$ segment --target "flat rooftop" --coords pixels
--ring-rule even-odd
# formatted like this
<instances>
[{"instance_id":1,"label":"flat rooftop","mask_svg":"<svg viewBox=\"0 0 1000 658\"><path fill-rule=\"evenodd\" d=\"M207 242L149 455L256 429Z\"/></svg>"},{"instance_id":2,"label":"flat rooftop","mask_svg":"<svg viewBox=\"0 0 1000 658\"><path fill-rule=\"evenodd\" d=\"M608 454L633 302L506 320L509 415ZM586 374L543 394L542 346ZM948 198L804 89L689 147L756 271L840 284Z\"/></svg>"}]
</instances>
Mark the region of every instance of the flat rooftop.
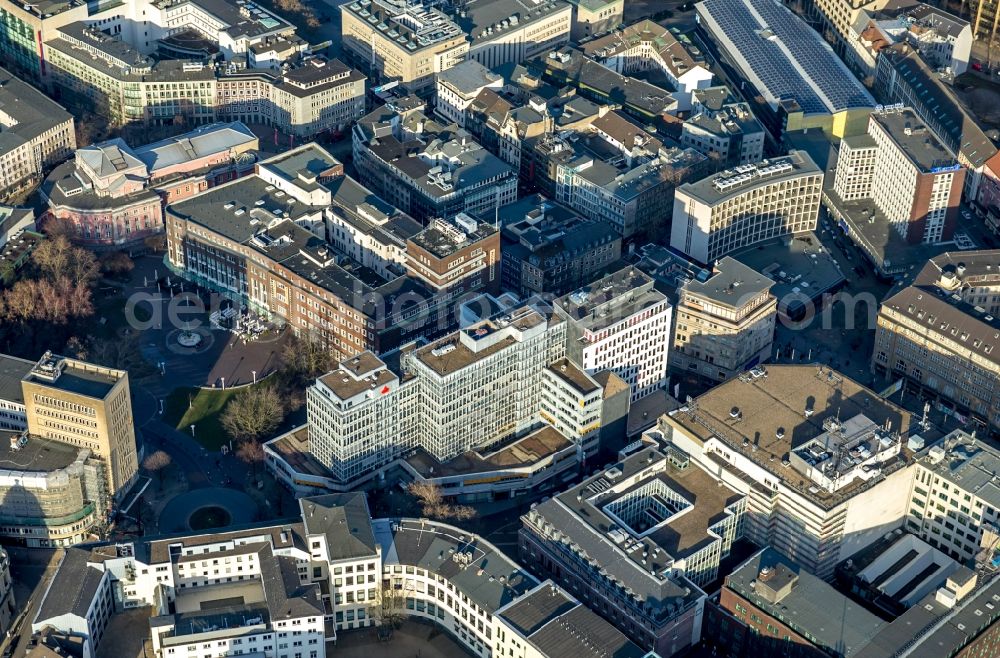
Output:
<instances>
[{"instance_id":1,"label":"flat rooftop","mask_svg":"<svg viewBox=\"0 0 1000 658\"><path fill-rule=\"evenodd\" d=\"M600 387L592 377L585 372L581 370L565 357L563 357L552 363L548 367L554 374L568 384L579 393L583 395L587 395L595 391L599 390Z\"/></svg>"},{"instance_id":2,"label":"flat rooftop","mask_svg":"<svg viewBox=\"0 0 1000 658\"><path fill-rule=\"evenodd\" d=\"M647 654L602 617L555 587L544 584L504 608L498 615L508 624L522 634L547 658L641 658Z\"/></svg>"},{"instance_id":3,"label":"flat rooftop","mask_svg":"<svg viewBox=\"0 0 1000 658\"><path fill-rule=\"evenodd\" d=\"M943 438L918 452L916 456L916 461L936 475L981 499L996 509L1000 509L1000 487L995 479L995 474L1000 472L1000 450L981 440L977 440L963 430L955 430ZM936 446L946 451L938 457L938 451L931 451Z\"/></svg>"},{"instance_id":4,"label":"flat rooftop","mask_svg":"<svg viewBox=\"0 0 1000 658\"><path fill-rule=\"evenodd\" d=\"M460 14L453 16L453 20L470 38L472 45L485 41L501 38L505 29L520 28L527 24L541 20L556 12L568 9L569 5L561 0L553 0L545 3L528 0L480 0L468 4L464 17ZM517 22L510 21L511 17L517 17ZM489 29L491 34L485 33ZM507 20L507 25L502 24ZM502 29L496 29L498 25Z\"/></svg>"},{"instance_id":5,"label":"flat rooftop","mask_svg":"<svg viewBox=\"0 0 1000 658\"><path fill-rule=\"evenodd\" d=\"M697 591L671 576L673 563L720 540L709 535L708 528L727 516L726 507L742 497L693 464L678 468L668 462L666 453L657 446L649 445L553 498L539 504L528 516L538 516L559 530L577 550L582 550L595 566L595 576L613 579L631 590L634 595L661 607L669 600L699 596Z\"/></svg>"},{"instance_id":6,"label":"flat rooftop","mask_svg":"<svg viewBox=\"0 0 1000 658\"><path fill-rule=\"evenodd\" d=\"M35 363L31 361L8 355L0 354L0 399L24 405L24 398L21 384L21 380L29 374Z\"/></svg>"},{"instance_id":7,"label":"flat rooftop","mask_svg":"<svg viewBox=\"0 0 1000 658\"><path fill-rule=\"evenodd\" d=\"M782 464L791 451L824 434L827 419L847 419L862 415L881 427L890 422L892 431L900 433L904 442L911 425L911 416L908 412L881 398L878 394L829 367L813 364L769 364L722 383L668 416L669 422L677 425L696 440L706 441L714 437L770 473L790 488L811 499L819 506L830 508L869 487L869 481L857 480L831 493L813 485L812 480ZM908 458L905 451L880 466L886 475L906 466Z\"/></svg>"},{"instance_id":8,"label":"flat rooftop","mask_svg":"<svg viewBox=\"0 0 1000 658\"><path fill-rule=\"evenodd\" d=\"M109 393L119 380L125 377L127 373L64 357L46 353L23 380L27 382L60 390L89 398L102 399Z\"/></svg>"},{"instance_id":9,"label":"flat rooftop","mask_svg":"<svg viewBox=\"0 0 1000 658\"><path fill-rule=\"evenodd\" d=\"M767 548L751 558L726 577L724 586L809 639L818 646L849 658L853 657L888 625L884 621L822 580L802 570L797 564L771 548ZM761 579L780 578L786 576L794 582L790 591L774 604L761 596L757 585ZM762 569L770 570L762 575Z\"/></svg>"},{"instance_id":10,"label":"flat rooftop","mask_svg":"<svg viewBox=\"0 0 1000 658\"><path fill-rule=\"evenodd\" d=\"M575 445L552 426L545 426L522 437L489 452L484 450L467 452L445 462L440 462L422 449L418 449L415 453L406 459L407 463L422 476L429 479L468 474L474 474L511 469L529 467Z\"/></svg>"},{"instance_id":11,"label":"flat rooftop","mask_svg":"<svg viewBox=\"0 0 1000 658\"><path fill-rule=\"evenodd\" d=\"M309 448L308 425L303 425L267 443L267 447L277 453L294 471L320 477L333 478L333 474L313 455Z\"/></svg>"},{"instance_id":12,"label":"flat rooftop","mask_svg":"<svg viewBox=\"0 0 1000 658\"><path fill-rule=\"evenodd\" d=\"M396 373L392 372L383 361L370 352L366 351L353 357L341 361L337 369L319 377L319 380L342 400L346 400L366 391L377 391L399 379Z\"/></svg>"},{"instance_id":13,"label":"flat rooftop","mask_svg":"<svg viewBox=\"0 0 1000 658\"><path fill-rule=\"evenodd\" d=\"M414 352L414 357L440 376L447 376L503 350L519 342L516 333L536 327L547 322L546 318L530 307L523 307L503 316L477 323L420 348ZM476 345L476 349L469 348L469 344Z\"/></svg>"},{"instance_id":14,"label":"flat rooftop","mask_svg":"<svg viewBox=\"0 0 1000 658\"><path fill-rule=\"evenodd\" d=\"M554 304L564 316L579 324L585 329L592 332L598 332L620 322L642 310L666 302L666 296L654 289L654 280L636 267L628 266L576 290L555 300Z\"/></svg>"},{"instance_id":15,"label":"flat rooftop","mask_svg":"<svg viewBox=\"0 0 1000 658\"><path fill-rule=\"evenodd\" d=\"M688 293L725 306L736 308L759 295L771 289L774 285L774 281L734 257L726 256L717 262L713 272L706 281L690 280L685 283L684 290Z\"/></svg>"},{"instance_id":16,"label":"flat rooftop","mask_svg":"<svg viewBox=\"0 0 1000 658\"><path fill-rule=\"evenodd\" d=\"M426 228L410 238L412 243L424 249L437 258L442 259L448 258L459 250L469 247L476 242L484 240L498 231L488 222L468 218L461 224L439 220L434 221Z\"/></svg>"},{"instance_id":17,"label":"flat rooftop","mask_svg":"<svg viewBox=\"0 0 1000 658\"><path fill-rule=\"evenodd\" d=\"M886 110L871 114L871 120L884 129L892 138L915 166L924 173L957 167L958 163L954 154L945 146L912 109L905 108L898 110Z\"/></svg>"},{"instance_id":18,"label":"flat rooftop","mask_svg":"<svg viewBox=\"0 0 1000 658\"><path fill-rule=\"evenodd\" d=\"M22 433L0 430L0 476L6 471L15 472L34 472L45 473L64 468L75 462L84 450L71 445L36 436L29 436L24 444L15 443Z\"/></svg>"},{"instance_id":19,"label":"flat rooftop","mask_svg":"<svg viewBox=\"0 0 1000 658\"><path fill-rule=\"evenodd\" d=\"M824 173L805 151L791 150L788 155L764 160L758 163L742 165L712 175L697 181L685 183L677 190L710 206L714 206L752 190L762 187L813 176L823 177Z\"/></svg>"},{"instance_id":20,"label":"flat rooftop","mask_svg":"<svg viewBox=\"0 0 1000 658\"><path fill-rule=\"evenodd\" d=\"M810 232L780 238L757 244L733 254L734 259L773 281L771 292L780 300L790 296L815 299L845 282L845 277L838 264L816 234Z\"/></svg>"}]
</instances>

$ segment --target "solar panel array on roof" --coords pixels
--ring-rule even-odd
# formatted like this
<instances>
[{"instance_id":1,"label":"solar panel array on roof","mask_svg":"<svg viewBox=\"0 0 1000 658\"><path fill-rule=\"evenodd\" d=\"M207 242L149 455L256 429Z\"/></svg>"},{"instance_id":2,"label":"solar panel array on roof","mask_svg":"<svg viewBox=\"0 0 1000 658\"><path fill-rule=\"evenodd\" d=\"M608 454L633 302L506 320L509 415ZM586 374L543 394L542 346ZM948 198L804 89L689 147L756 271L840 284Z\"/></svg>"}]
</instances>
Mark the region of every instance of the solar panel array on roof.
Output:
<instances>
[{"instance_id":1,"label":"solar panel array on roof","mask_svg":"<svg viewBox=\"0 0 1000 658\"><path fill-rule=\"evenodd\" d=\"M710 19L708 27L719 41L728 42L730 53L744 60L749 73L758 78L766 89L761 89L775 100L794 99L806 114L836 112L855 107L874 107L873 99L832 50L815 31L781 4L772 0L705 0L699 7L699 12Z\"/></svg>"}]
</instances>

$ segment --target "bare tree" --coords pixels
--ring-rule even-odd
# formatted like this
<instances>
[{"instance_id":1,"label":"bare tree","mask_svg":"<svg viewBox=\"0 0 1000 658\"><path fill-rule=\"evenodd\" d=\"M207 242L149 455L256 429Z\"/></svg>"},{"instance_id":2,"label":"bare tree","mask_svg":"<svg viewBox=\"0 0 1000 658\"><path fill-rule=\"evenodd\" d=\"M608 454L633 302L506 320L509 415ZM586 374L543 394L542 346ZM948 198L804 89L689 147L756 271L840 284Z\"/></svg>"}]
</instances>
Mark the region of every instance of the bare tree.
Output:
<instances>
[{"instance_id":1,"label":"bare tree","mask_svg":"<svg viewBox=\"0 0 1000 658\"><path fill-rule=\"evenodd\" d=\"M368 615L377 625L397 627L406 619L406 599L409 592L405 587L403 579L397 579L396 583L400 585L397 589L391 579L384 579L376 590L374 599L368 602Z\"/></svg>"},{"instance_id":2,"label":"bare tree","mask_svg":"<svg viewBox=\"0 0 1000 658\"><path fill-rule=\"evenodd\" d=\"M283 349L284 368L286 375L297 383L311 383L314 379L327 372L333 367L333 359L330 351L316 336L291 334Z\"/></svg>"},{"instance_id":3,"label":"bare tree","mask_svg":"<svg viewBox=\"0 0 1000 658\"><path fill-rule=\"evenodd\" d=\"M162 490L163 480L163 474L166 469L172 462L171 456L163 450L157 450L146 457L143 462L144 469L157 474L158 478L159 486Z\"/></svg>"},{"instance_id":4,"label":"bare tree","mask_svg":"<svg viewBox=\"0 0 1000 658\"><path fill-rule=\"evenodd\" d=\"M100 258L100 268L103 273L114 275L122 275L127 274L134 269L134 262L126 253L117 251L107 253Z\"/></svg>"},{"instance_id":5,"label":"bare tree","mask_svg":"<svg viewBox=\"0 0 1000 658\"><path fill-rule=\"evenodd\" d=\"M281 398L273 386L258 386L245 389L228 402L220 418L223 427L232 438L241 442L258 441L276 429L284 417L284 406Z\"/></svg>"},{"instance_id":6,"label":"bare tree","mask_svg":"<svg viewBox=\"0 0 1000 658\"><path fill-rule=\"evenodd\" d=\"M414 481L408 485L407 490L420 503L423 515L429 518L440 519L470 520L476 516L476 510L469 506L451 504L446 502L438 486L427 482Z\"/></svg>"},{"instance_id":7,"label":"bare tree","mask_svg":"<svg viewBox=\"0 0 1000 658\"><path fill-rule=\"evenodd\" d=\"M73 283L68 277L62 277L54 281L39 279L23 279L16 282L14 286L0 294L0 319L10 322L23 324L33 321L64 325L73 319L89 317L94 312L90 286L82 283Z\"/></svg>"},{"instance_id":8,"label":"bare tree","mask_svg":"<svg viewBox=\"0 0 1000 658\"><path fill-rule=\"evenodd\" d=\"M92 338L85 344L81 358L97 364L121 370L128 370L133 378L151 374L151 368L142 356L141 351L139 333L135 332L130 332L113 338Z\"/></svg>"},{"instance_id":9,"label":"bare tree","mask_svg":"<svg viewBox=\"0 0 1000 658\"><path fill-rule=\"evenodd\" d=\"M54 282L64 278L76 284L88 285L96 279L99 273L99 267L93 253L71 244L66 236L59 235L54 238L42 241L32 253L32 260L44 278Z\"/></svg>"},{"instance_id":10,"label":"bare tree","mask_svg":"<svg viewBox=\"0 0 1000 658\"><path fill-rule=\"evenodd\" d=\"M242 441L239 444L236 451L236 456L243 462L251 466L253 479L256 480L256 473L257 465L263 462L266 456L263 447L259 441L251 439Z\"/></svg>"}]
</instances>

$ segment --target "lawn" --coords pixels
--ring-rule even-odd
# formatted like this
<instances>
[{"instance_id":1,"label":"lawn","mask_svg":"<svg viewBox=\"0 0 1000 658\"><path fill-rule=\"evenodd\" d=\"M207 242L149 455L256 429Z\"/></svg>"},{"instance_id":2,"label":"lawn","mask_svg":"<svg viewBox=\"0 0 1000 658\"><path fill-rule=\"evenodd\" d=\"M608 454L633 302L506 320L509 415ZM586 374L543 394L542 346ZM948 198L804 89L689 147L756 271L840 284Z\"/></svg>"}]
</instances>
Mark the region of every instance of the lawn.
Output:
<instances>
[{"instance_id":1,"label":"lawn","mask_svg":"<svg viewBox=\"0 0 1000 658\"><path fill-rule=\"evenodd\" d=\"M221 424L220 417L225 404L242 389L206 389L187 387L180 387L171 392L164 405L164 422L175 426L179 430L189 434L191 425L195 424L195 439L208 450L217 451L224 444L228 442L230 438Z\"/></svg>"}]
</instances>

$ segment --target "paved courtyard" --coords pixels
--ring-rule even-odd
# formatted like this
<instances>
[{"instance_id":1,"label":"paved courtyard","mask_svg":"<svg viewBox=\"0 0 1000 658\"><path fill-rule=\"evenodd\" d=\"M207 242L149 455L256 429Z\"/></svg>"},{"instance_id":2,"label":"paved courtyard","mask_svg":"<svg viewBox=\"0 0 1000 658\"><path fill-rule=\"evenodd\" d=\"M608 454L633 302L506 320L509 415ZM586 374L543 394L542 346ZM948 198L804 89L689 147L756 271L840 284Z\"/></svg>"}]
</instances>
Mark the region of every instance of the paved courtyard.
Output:
<instances>
[{"instance_id":1,"label":"paved courtyard","mask_svg":"<svg viewBox=\"0 0 1000 658\"><path fill-rule=\"evenodd\" d=\"M469 652L438 626L413 621L405 621L400 628L393 631L392 639L386 642L379 641L373 628L338 633L338 638L335 649L327 652L340 658L465 658L476 655Z\"/></svg>"},{"instance_id":2,"label":"paved courtyard","mask_svg":"<svg viewBox=\"0 0 1000 658\"><path fill-rule=\"evenodd\" d=\"M221 507L231 515L231 525L247 524L258 519L258 506L250 496L237 489L217 487L207 487L192 490L170 499L159 514L158 523L160 533L186 532L190 530L189 519L194 512L205 507Z\"/></svg>"},{"instance_id":3,"label":"paved courtyard","mask_svg":"<svg viewBox=\"0 0 1000 658\"><path fill-rule=\"evenodd\" d=\"M160 256L145 256L137 258L124 294L134 307L140 309L135 314L138 321L134 330L140 331L139 346L143 359L161 372L142 383L155 397L162 397L178 386L227 387L251 383L279 369L285 334L269 334L260 339L246 342L238 335L224 329L212 329L208 314L222 302L220 298L210 297L208 302L194 294L192 285L173 276L168 279L177 287L172 295L170 291L158 288L157 279L163 280L167 272ZM184 348L177 342L182 330L192 330L202 339L196 347Z\"/></svg>"}]
</instances>

